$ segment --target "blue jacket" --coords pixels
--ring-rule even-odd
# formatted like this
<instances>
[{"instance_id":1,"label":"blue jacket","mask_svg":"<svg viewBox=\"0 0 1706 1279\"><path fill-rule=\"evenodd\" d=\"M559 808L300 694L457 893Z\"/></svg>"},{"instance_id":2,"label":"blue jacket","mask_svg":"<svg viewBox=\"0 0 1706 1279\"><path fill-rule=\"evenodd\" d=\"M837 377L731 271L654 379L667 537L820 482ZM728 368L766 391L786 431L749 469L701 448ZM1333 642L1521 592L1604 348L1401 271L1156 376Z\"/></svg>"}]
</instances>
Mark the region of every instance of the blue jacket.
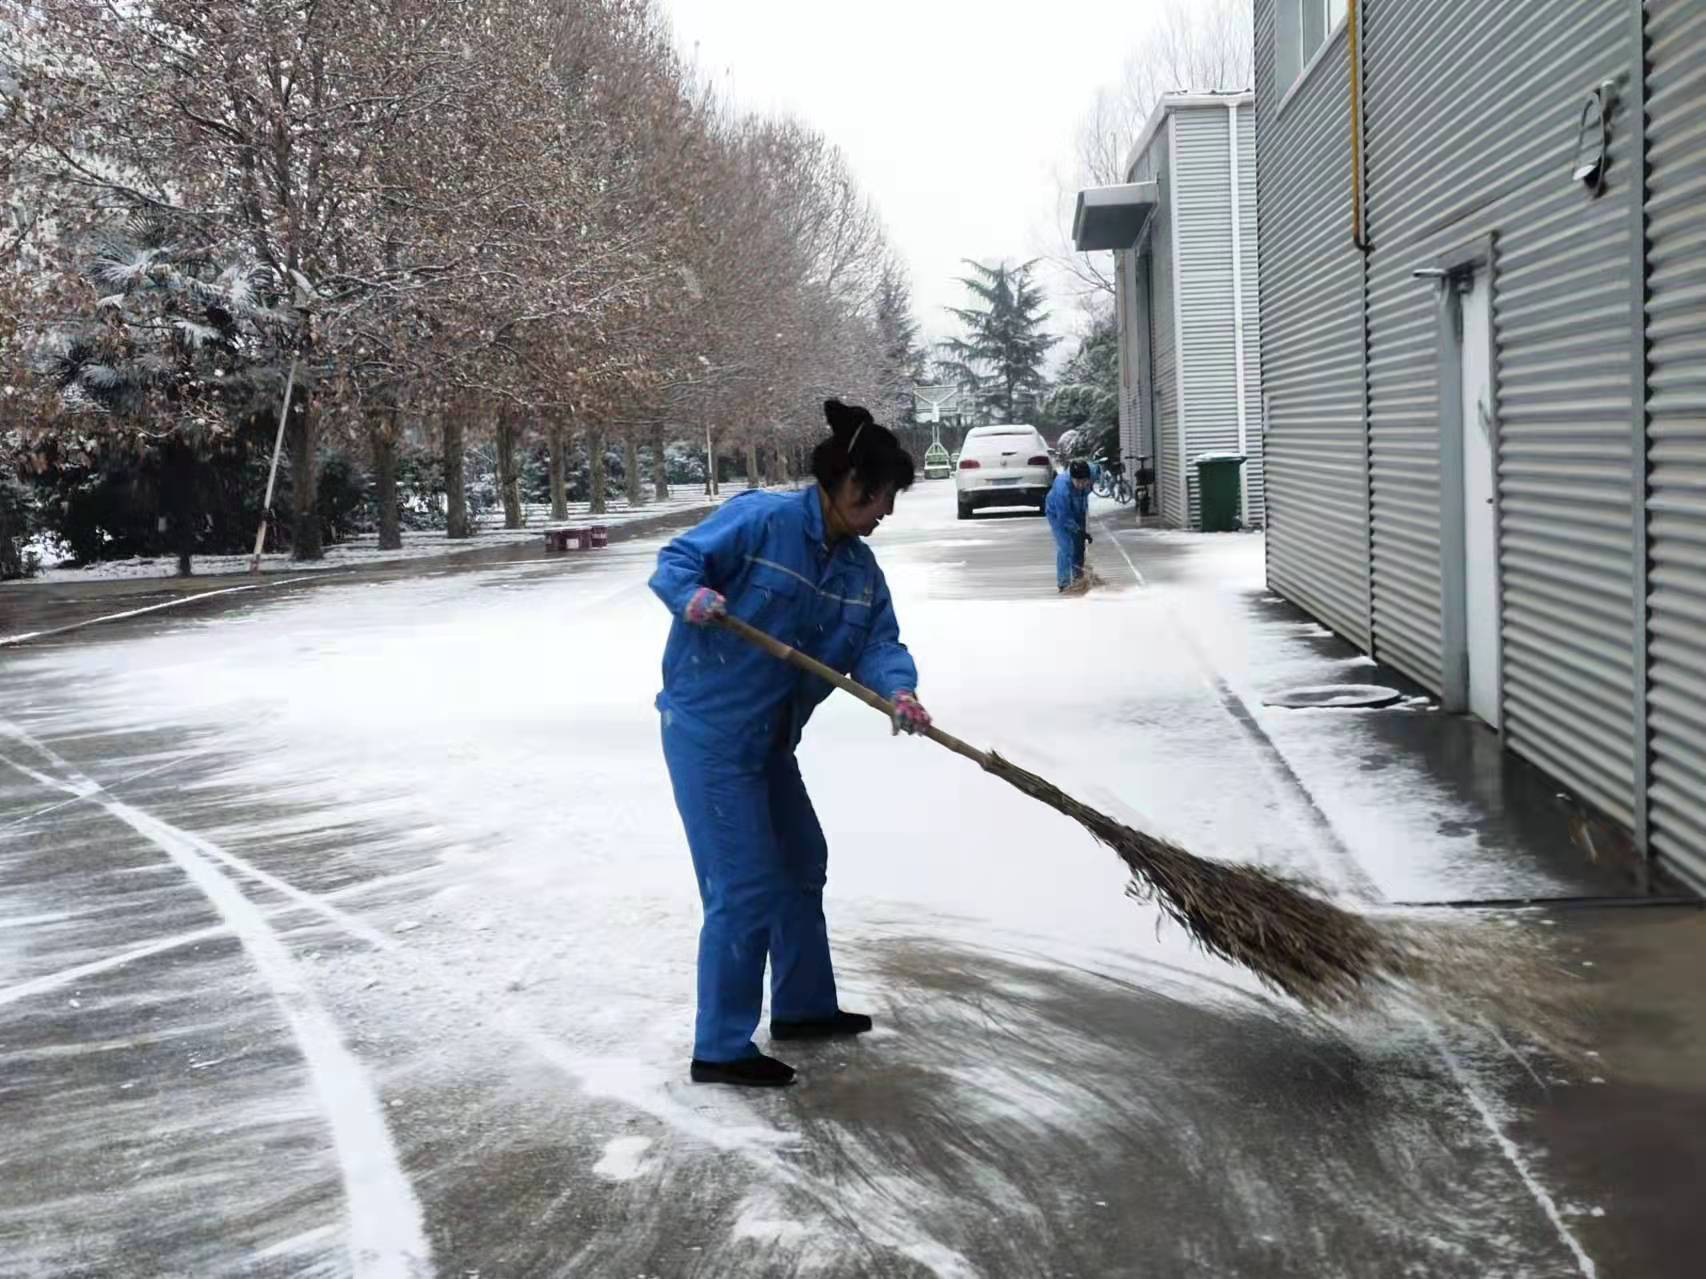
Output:
<instances>
[{"instance_id":1,"label":"blue jacket","mask_svg":"<svg viewBox=\"0 0 1706 1279\"><path fill-rule=\"evenodd\" d=\"M1075 535L1084 532L1087 525L1089 491L1081 492L1074 488L1069 470L1063 469L1056 478L1046 499L1045 512L1048 521L1057 533Z\"/></svg>"},{"instance_id":2,"label":"blue jacket","mask_svg":"<svg viewBox=\"0 0 1706 1279\"><path fill-rule=\"evenodd\" d=\"M696 589L706 585L726 596L730 613L890 698L901 689L917 690L917 670L900 636L889 591L874 556L860 538L848 538L829 548L816 485L795 494L752 492L738 494L705 521L662 548L650 586L675 618L665 649L659 707L677 727L718 753L751 761L780 748L794 749L813 710L833 689L827 682L797 671L724 630L687 624L681 614Z\"/></svg>"}]
</instances>

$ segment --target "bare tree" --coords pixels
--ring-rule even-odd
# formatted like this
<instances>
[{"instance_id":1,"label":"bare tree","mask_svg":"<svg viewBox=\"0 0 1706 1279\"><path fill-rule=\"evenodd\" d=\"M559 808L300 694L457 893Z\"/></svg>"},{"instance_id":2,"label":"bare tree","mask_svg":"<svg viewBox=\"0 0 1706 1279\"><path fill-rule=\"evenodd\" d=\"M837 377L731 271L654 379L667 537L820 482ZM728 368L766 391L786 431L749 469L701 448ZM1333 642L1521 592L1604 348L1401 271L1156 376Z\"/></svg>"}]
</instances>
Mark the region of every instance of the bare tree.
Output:
<instances>
[{"instance_id":1,"label":"bare tree","mask_svg":"<svg viewBox=\"0 0 1706 1279\"><path fill-rule=\"evenodd\" d=\"M1129 53L1119 80L1096 90L1079 124L1069 171L1056 173L1056 216L1045 255L1072 291L1095 306L1104 304L1115 292L1112 254L1081 254L1072 247L1071 227L1077 192L1085 187L1121 184L1126 178L1125 166L1130 150L1165 93L1181 91L1246 90L1253 84L1253 32L1248 0L1166 0L1149 34Z\"/></svg>"}]
</instances>

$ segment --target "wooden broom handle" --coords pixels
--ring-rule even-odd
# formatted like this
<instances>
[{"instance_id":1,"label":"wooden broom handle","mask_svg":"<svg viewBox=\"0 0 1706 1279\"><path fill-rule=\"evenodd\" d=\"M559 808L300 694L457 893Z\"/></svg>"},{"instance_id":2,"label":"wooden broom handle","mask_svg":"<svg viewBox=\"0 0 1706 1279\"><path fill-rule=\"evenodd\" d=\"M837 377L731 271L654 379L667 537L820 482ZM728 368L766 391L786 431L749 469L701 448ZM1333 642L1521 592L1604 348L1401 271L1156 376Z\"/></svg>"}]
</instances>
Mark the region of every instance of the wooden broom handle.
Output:
<instances>
[{"instance_id":1,"label":"wooden broom handle","mask_svg":"<svg viewBox=\"0 0 1706 1279\"><path fill-rule=\"evenodd\" d=\"M895 706L874 691L734 616L725 614L717 624L787 664L822 679L893 719ZM938 744L988 770L991 761L988 754L931 725L924 734Z\"/></svg>"}]
</instances>

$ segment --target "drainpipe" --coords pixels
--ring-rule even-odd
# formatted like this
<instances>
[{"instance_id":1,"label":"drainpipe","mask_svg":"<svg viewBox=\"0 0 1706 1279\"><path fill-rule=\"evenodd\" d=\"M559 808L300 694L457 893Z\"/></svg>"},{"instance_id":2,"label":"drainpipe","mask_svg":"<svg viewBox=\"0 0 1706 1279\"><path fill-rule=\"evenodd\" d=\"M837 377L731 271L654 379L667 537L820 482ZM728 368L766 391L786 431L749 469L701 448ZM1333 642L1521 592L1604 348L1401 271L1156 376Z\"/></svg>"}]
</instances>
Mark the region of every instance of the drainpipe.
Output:
<instances>
[{"instance_id":1,"label":"drainpipe","mask_svg":"<svg viewBox=\"0 0 1706 1279\"><path fill-rule=\"evenodd\" d=\"M1239 154L1238 97L1228 101L1229 157L1229 185L1230 189L1235 373L1237 403L1238 451L1248 457L1248 443L1245 322L1243 297L1244 285L1241 222L1241 180ZM1250 466L1248 460L1240 469L1242 519L1248 524L1251 517L1249 497Z\"/></svg>"},{"instance_id":2,"label":"drainpipe","mask_svg":"<svg viewBox=\"0 0 1706 1279\"><path fill-rule=\"evenodd\" d=\"M1359 37L1359 0L1347 0L1347 22L1352 184L1352 227L1353 243L1365 254L1371 249L1364 235L1363 191L1363 134L1361 104L1362 78Z\"/></svg>"}]
</instances>

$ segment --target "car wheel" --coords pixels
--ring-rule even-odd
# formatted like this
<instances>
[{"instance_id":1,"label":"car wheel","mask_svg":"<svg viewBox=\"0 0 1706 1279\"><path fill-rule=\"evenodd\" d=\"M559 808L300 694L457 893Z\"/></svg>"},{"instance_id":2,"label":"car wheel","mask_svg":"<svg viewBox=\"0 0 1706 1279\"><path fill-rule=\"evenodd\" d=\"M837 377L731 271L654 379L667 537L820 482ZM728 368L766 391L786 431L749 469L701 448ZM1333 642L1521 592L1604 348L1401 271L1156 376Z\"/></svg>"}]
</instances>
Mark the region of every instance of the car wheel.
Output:
<instances>
[{"instance_id":1,"label":"car wheel","mask_svg":"<svg viewBox=\"0 0 1706 1279\"><path fill-rule=\"evenodd\" d=\"M972 508L965 501L960 501L957 506L958 519L962 520L966 520L970 518L972 513Z\"/></svg>"}]
</instances>

